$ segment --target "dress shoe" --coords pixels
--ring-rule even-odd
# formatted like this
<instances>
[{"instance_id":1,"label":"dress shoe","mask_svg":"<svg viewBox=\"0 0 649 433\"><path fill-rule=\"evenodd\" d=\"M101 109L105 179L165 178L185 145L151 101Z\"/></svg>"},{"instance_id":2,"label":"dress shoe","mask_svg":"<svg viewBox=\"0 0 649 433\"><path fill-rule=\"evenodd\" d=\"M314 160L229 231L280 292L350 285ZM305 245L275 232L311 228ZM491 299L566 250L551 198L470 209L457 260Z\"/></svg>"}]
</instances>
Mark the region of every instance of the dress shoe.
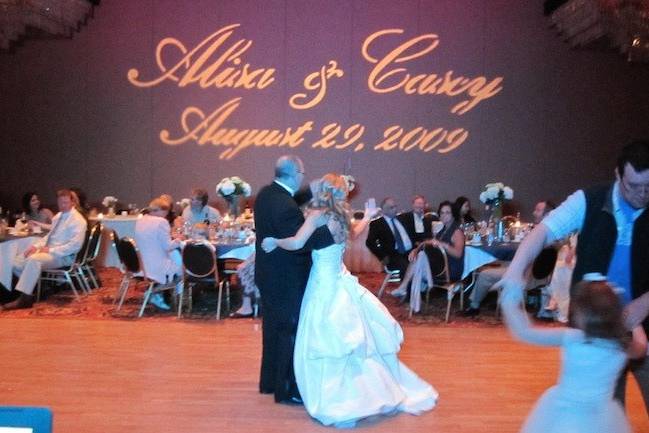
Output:
<instances>
[{"instance_id":1,"label":"dress shoe","mask_svg":"<svg viewBox=\"0 0 649 433\"><path fill-rule=\"evenodd\" d=\"M247 314L243 314L238 312L234 312L229 314L229 318L237 319L244 318L251 318L253 317L253 313L251 312Z\"/></svg>"},{"instance_id":2,"label":"dress shoe","mask_svg":"<svg viewBox=\"0 0 649 433\"><path fill-rule=\"evenodd\" d=\"M299 397L294 396L284 400L283 400L279 402L280 404L293 405L302 405L304 404L302 399Z\"/></svg>"},{"instance_id":3,"label":"dress shoe","mask_svg":"<svg viewBox=\"0 0 649 433\"><path fill-rule=\"evenodd\" d=\"M31 308L34 302L34 296L25 294L21 294L16 300L2 306L2 310L11 310Z\"/></svg>"},{"instance_id":4,"label":"dress shoe","mask_svg":"<svg viewBox=\"0 0 649 433\"><path fill-rule=\"evenodd\" d=\"M463 311L462 311L461 315L465 317L474 317L480 314L480 310L479 308L469 307L468 308Z\"/></svg>"}]
</instances>

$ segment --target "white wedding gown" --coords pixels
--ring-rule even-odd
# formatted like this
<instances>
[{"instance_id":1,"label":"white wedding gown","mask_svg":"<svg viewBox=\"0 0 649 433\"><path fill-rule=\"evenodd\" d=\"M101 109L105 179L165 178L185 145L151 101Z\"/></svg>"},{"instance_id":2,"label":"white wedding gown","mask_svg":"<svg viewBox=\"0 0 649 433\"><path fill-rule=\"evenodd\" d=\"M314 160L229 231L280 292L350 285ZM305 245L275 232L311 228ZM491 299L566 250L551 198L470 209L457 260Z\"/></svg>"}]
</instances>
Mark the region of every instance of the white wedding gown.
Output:
<instances>
[{"instance_id":1,"label":"white wedding gown","mask_svg":"<svg viewBox=\"0 0 649 433\"><path fill-rule=\"evenodd\" d=\"M363 418L380 414L388 414L400 411L417 414L435 407L438 392L399 361L397 355L404 337L401 327L377 298L359 283L357 278L351 275L342 263L344 244L335 244L323 249L312 252L313 264L301 308L294 355L295 377L306 409L310 415L326 425L348 426Z\"/></svg>"}]
</instances>

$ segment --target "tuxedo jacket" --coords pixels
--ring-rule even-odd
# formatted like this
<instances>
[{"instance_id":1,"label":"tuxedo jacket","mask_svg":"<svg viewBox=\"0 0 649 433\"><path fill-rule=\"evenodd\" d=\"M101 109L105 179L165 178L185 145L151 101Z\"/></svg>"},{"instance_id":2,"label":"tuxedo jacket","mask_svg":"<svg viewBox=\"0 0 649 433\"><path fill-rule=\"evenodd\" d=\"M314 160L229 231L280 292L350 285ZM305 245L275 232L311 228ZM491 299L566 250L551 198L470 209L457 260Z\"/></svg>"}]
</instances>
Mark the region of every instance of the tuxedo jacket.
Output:
<instances>
[{"instance_id":1,"label":"tuxedo jacket","mask_svg":"<svg viewBox=\"0 0 649 433\"><path fill-rule=\"evenodd\" d=\"M411 211L399 214L397 218L404 227L414 245L415 244L419 244L425 239L429 239L433 237L432 232L432 222L435 220L433 216L429 214L423 217L423 225L424 231L421 233L417 233L415 229L414 213Z\"/></svg>"},{"instance_id":2,"label":"tuxedo jacket","mask_svg":"<svg viewBox=\"0 0 649 433\"><path fill-rule=\"evenodd\" d=\"M384 217L379 217L370 222L366 244L368 248L380 261L387 257L399 254L398 253L395 246L395 240L394 235L388 223Z\"/></svg>"},{"instance_id":3,"label":"tuxedo jacket","mask_svg":"<svg viewBox=\"0 0 649 433\"><path fill-rule=\"evenodd\" d=\"M283 321L286 316L298 316L302 298L308 279L311 266L311 250L327 247L335 242L326 225L317 229L301 250L289 251L278 248L267 254L261 247L262 240L267 237L284 238L294 236L304 222L304 216L298 205L311 198L310 193L299 193L294 199L288 191L278 184L274 182L261 189L255 201L254 213L256 236L255 281L261 292L265 317L277 315L278 320Z\"/></svg>"}]
</instances>

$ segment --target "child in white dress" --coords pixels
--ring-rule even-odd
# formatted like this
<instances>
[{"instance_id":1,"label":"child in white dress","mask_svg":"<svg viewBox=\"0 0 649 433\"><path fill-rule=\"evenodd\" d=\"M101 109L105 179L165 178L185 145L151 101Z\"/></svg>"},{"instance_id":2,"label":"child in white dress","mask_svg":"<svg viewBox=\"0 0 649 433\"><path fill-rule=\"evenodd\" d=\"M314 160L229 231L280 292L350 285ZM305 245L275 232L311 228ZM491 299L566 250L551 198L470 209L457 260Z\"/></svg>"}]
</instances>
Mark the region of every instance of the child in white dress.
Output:
<instances>
[{"instance_id":1,"label":"child in white dress","mask_svg":"<svg viewBox=\"0 0 649 433\"><path fill-rule=\"evenodd\" d=\"M501 302L507 324L513 336L525 342L545 346L561 346L562 356L561 370L558 383L543 394L521 429L521 433L631 433L631 428L621 405L613 397L616 382L629 357L641 357L646 353L647 341L643 329L636 326L630 339L623 324L621 302L607 281L585 281L578 284L570 308L570 328L545 329L532 326L522 307L522 291L513 289L504 290Z\"/></svg>"}]
</instances>

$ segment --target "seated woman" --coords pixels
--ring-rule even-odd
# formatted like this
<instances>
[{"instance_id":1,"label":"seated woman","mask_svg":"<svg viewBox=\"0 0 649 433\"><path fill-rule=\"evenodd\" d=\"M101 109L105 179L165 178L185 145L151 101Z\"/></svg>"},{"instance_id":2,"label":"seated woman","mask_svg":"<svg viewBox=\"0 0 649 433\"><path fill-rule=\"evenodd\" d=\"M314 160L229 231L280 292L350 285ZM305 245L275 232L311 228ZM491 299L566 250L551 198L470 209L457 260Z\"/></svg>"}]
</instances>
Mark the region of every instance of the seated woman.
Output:
<instances>
[{"instance_id":1,"label":"seated woman","mask_svg":"<svg viewBox=\"0 0 649 433\"><path fill-rule=\"evenodd\" d=\"M475 218L471 215L471 205L470 201L467 197L461 196L455 200L454 206L459 214L457 219L459 224L472 224L476 222Z\"/></svg>"},{"instance_id":2,"label":"seated woman","mask_svg":"<svg viewBox=\"0 0 649 433\"><path fill-rule=\"evenodd\" d=\"M438 270L440 256L434 252L441 247L446 253L448 264L448 277L451 282L460 280L463 272L464 264L464 258L465 236L458 223L459 216L456 209L450 201L440 203L438 211L441 224L437 227L433 226L434 238L425 240L409 254L409 266L399 288L395 289L391 294L398 297L404 297L407 293L407 289L411 282L423 291L428 287L420 285L423 279L429 280L425 275L431 273L434 268ZM420 267L425 264L431 269L429 273Z\"/></svg>"},{"instance_id":3,"label":"seated woman","mask_svg":"<svg viewBox=\"0 0 649 433\"><path fill-rule=\"evenodd\" d=\"M149 213L136 221L134 237L141 256L143 267L147 277L157 283L164 284L182 276L182 268L179 254L177 250L180 246L180 242L171 238L169 223L165 218L169 210L167 202L157 197L149 205ZM160 293L156 293L150 297L150 303L163 310L170 310ZM181 292L182 288L179 282L177 286L177 293Z\"/></svg>"},{"instance_id":4,"label":"seated woman","mask_svg":"<svg viewBox=\"0 0 649 433\"><path fill-rule=\"evenodd\" d=\"M39 196L34 192L26 192L22 198L22 211L25 213L26 219L34 224L39 225L44 228L49 229L54 215L52 211L42 206Z\"/></svg>"}]
</instances>

